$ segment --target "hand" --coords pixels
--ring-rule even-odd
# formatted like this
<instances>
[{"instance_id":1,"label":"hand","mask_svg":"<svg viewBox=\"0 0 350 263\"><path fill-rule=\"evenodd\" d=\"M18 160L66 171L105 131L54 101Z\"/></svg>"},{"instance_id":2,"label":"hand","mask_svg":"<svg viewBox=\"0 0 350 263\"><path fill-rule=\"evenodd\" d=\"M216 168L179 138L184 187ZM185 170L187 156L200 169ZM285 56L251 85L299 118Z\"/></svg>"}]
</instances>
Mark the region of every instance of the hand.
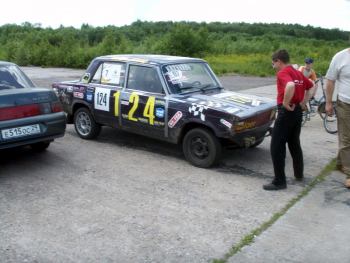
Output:
<instances>
[{"instance_id":1,"label":"hand","mask_svg":"<svg viewBox=\"0 0 350 263\"><path fill-rule=\"evenodd\" d=\"M307 107L306 102L301 102L300 105L302 109L302 111L306 111L307 109Z\"/></svg>"},{"instance_id":2,"label":"hand","mask_svg":"<svg viewBox=\"0 0 350 263\"><path fill-rule=\"evenodd\" d=\"M295 107L295 104L290 105L289 103L283 103L283 107L287 110L290 111L294 111Z\"/></svg>"},{"instance_id":3,"label":"hand","mask_svg":"<svg viewBox=\"0 0 350 263\"><path fill-rule=\"evenodd\" d=\"M333 104L332 102L326 102L325 111L326 109L326 114L329 116L333 116L334 113Z\"/></svg>"}]
</instances>

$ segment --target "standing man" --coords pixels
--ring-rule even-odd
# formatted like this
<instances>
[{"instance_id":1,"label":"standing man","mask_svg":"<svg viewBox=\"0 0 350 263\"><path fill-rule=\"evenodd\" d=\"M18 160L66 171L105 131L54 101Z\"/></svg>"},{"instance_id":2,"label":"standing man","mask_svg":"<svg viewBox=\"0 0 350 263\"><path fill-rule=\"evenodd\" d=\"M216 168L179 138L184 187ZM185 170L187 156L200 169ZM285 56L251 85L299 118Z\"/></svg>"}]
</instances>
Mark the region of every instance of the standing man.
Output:
<instances>
[{"instance_id":1,"label":"standing man","mask_svg":"<svg viewBox=\"0 0 350 263\"><path fill-rule=\"evenodd\" d=\"M347 178L345 182L345 187L350 188L350 48L348 48L339 52L333 57L326 75L327 80L326 89L326 111L328 115L333 115L333 108L332 99L335 87L336 85L338 90L337 107L338 131L339 147L337 159L337 168L345 174Z\"/></svg>"},{"instance_id":2,"label":"standing man","mask_svg":"<svg viewBox=\"0 0 350 263\"><path fill-rule=\"evenodd\" d=\"M272 55L272 66L277 72L277 97L278 113L272 133L271 146L271 154L275 176L272 183L264 185L262 189L269 190L278 190L287 188L285 170L286 144L287 144L293 160L294 175L297 180L302 180L304 167L303 160L303 155L300 143L300 137L302 117L302 109L310 98L310 94L309 90L313 87L313 83L299 71L289 64L289 53L285 50L279 50Z\"/></svg>"}]
</instances>

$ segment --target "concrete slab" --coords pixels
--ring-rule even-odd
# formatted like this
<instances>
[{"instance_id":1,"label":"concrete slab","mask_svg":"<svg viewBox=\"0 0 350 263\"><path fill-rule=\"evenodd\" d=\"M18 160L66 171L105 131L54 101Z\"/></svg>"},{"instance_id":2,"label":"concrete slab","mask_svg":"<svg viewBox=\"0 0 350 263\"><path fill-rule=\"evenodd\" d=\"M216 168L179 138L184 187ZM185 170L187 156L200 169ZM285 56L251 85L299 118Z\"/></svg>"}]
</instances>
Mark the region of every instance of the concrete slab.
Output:
<instances>
[{"instance_id":1,"label":"concrete slab","mask_svg":"<svg viewBox=\"0 0 350 263\"><path fill-rule=\"evenodd\" d=\"M350 234L350 191L344 187L345 175L335 171L323 182L319 184L305 197L293 207L271 227L261 235L257 237L255 242L250 246L243 248L241 252L232 257L229 262L241 263L255 262L311 262L309 263L328 262L346 263L350 262L349 238Z\"/></svg>"}]
</instances>

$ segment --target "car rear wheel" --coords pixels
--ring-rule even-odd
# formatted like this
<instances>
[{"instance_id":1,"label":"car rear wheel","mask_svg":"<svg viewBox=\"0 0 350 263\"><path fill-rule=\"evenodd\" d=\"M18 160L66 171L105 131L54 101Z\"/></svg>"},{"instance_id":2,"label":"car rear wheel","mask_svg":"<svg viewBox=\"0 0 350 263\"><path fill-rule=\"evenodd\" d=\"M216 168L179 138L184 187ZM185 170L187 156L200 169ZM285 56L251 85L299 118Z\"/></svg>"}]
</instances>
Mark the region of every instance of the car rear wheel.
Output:
<instances>
[{"instance_id":1,"label":"car rear wheel","mask_svg":"<svg viewBox=\"0 0 350 263\"><path fill-rule=\"evenodd\" d=\"M79 108L74 114L74 123L75 129L79 136L84 139L92 139L96 138L99 134L101 130L101 126L95 122L94 118L90 112L87 108Z\"/></svg>"},{"instance_id":2,"label":"car rear wheel","mask_svg":"<svg viewBox=\"0 0 350 263\"><path fill-rule=\"evenodd\" d=\"M49 146L50 145L50 141L43 141L45 142L40 142L33 144L30 145L33 150L37 152L41 152L46 150Z\"/></svg>"},{"instance_id":3,"label":"car rear wheel","mask_svg":"<svg viewBox=\"0 0 350 263\"><path fill-rule=\"evenodd\" d=\"M189 162L195 166L203 168L207 168L215 164L219 160L221 153L221 145L219 141L210 130L203 128L196 128L189 131L185 136L183 140L183 150L185 157Z\"/></svg>"}]
</instances>

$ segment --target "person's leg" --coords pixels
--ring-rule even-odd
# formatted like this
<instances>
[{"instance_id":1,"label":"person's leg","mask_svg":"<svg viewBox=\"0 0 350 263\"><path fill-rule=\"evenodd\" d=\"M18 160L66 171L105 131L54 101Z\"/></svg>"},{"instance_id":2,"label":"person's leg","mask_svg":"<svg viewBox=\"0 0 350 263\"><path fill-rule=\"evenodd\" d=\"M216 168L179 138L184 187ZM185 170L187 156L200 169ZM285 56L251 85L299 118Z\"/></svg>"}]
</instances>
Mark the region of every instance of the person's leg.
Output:
<instances>
[{"instance_id":1,"label":"person's leg","mask_svg":"<svg viewBox=\"0 0 350 263\"><path fill-rule=\"evenodd\" d=\"M290 132L288 140L288 147L292 157L293 162L294 174L295 178L300 179L304 178L303 177L304 166L303 159L303 154L300 142L301 124L302 114L301 110L297 109L295 109L294 120L294 125L290 128Z\"/></svg>"},{"instance_id":2,"label":"person's leg","mask_svg":"<svg viewBox=\"0 0 350 263\"><path fill-rule=\"evenodd\" d=\"M338 100L336 109L337 111L338 126L339 146L337 165L341 166L341 170L347 175L347 179L350 179L350 104L345 103ZM350 180L346 182L346 186L350 188Z\"/></svg>"},{"instance_id":3,"label":"person's leg","mask_svg":"<svg viewBox=\"0 0 350 263\"><path fill-rule=\"evenodd\" d=\"M287 135L288 130L287 127L288 122L286 113L283 109L279 111L273 128L270 148L272 161L274 170L274 178L271 184L265 185L262 187L266 190L276 190L285 188L286 184L285 167L286 147ZM282 186L277 188L274 186Z\"/></svg>"},{"instance_id":4,"label":"person's leg","mask_svg":"<svg viewBox=\"0 0 350 263\"><path fill-rule=\"evenodd\" d=\"M277 185L280 184L286 184L285 168L286 146L285 147L286 141L286 139L284 135L284 129L279 124L275 124L272 134L270 149L274 171L274 178L273 183Z\"/></svg>"}]
</instances>

